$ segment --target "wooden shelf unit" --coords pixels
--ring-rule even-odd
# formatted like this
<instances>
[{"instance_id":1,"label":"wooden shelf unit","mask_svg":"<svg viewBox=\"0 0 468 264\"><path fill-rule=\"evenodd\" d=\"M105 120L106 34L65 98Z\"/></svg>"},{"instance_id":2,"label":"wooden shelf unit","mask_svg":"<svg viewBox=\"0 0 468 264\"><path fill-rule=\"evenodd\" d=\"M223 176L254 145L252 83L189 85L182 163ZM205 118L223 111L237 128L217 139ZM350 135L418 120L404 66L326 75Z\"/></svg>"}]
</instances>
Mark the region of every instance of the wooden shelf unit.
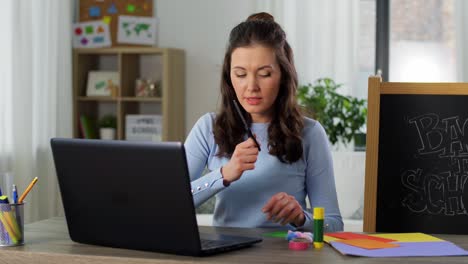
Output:
<instances>
[{"instance_id":1,"label":"wooden shelf unit","mask_svg":"<svg viewBox=\"0 0 468 264\"><path fill-rule=\"evenodd\" d=\"M162 116L162 141L184 141L185 137L185 58L184 51L179 49L144 47L116 47L114 48L84 49L74 49L73 54L73 135L76 139L81 136L79 123L81 114L86 115L96 122L104 115L113 114L117 119L117 139L121 140L125 139L125 115L130 114L157 114ZM90 97L86 96L87 80L89 71L113 71L118 72L120 85L116 96L94 96ZM135 81L140 78L150 78L161 83L161 97L135 97Z\"/></svg>"}]
</instances>

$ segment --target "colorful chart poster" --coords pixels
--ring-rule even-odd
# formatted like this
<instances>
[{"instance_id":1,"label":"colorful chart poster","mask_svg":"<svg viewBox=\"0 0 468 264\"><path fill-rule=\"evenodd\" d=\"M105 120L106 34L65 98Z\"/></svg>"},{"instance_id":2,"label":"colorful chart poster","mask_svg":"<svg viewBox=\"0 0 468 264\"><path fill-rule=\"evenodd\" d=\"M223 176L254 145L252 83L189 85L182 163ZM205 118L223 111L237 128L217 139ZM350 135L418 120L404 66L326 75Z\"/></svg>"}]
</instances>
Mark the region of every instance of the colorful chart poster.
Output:
<instances>
[{"instance_id":1,"label":"colorful chart poster","mask_svg":"<svg viewBox=\"0 0 468 264\"><path fill-rule=\"evenodd\" d=\"M128 16L119 16L118 27L117 43L133 44L156 45L156 19L152 17L150 18L146 17Z\"/></svg>"},{"instance_id":2,"label":"colorful chart poster","mask_svg":"<svg viewBox=\"0 0 468 264\"><path fill-rule=\"evenodd\" d=\"M92 48L107 47L111 46L110 36L109 29L109 25L101 21L90 21L92 22L75 23L73 26L73 48Z\"/></svg>"}]
</instances>

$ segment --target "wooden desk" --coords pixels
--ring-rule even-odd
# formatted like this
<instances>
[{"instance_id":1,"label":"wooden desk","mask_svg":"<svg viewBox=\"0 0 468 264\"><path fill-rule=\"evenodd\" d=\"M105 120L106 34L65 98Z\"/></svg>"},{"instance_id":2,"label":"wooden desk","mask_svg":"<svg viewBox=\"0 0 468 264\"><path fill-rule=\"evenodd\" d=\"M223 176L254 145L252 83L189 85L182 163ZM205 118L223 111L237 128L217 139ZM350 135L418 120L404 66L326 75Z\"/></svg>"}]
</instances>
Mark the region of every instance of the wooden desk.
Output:
<instances>
[{"instance_id":1,"label":"wooden desk","mask_svg":"<svg viewBox=\"0 0 468 264\"><path fill-rule=\"evenodd\" d=\"M131 250L119 249L74 243L69 238L64 218L54 218L26 225L25 246L0 248L0 263L12 263L16 264L29 263L122 263L199 263L319 263L333 264L338 263L398 263L398 260L402 263L468 263L468 257L385 258L381 259L343 256L328 245L320 250L310 249L306 251L289 251L287 242L280 238L272 238L266 237L263 242L248 248L207 257L190 257ZM451 241L468 250L468 235L438 235L438 237ZM259 229L248 229L220 228L228 233L250 235L260 235L271 230ZM214 228L208 227L201 227L203 232L209 232Z\"/></svg>"}]
</instances>

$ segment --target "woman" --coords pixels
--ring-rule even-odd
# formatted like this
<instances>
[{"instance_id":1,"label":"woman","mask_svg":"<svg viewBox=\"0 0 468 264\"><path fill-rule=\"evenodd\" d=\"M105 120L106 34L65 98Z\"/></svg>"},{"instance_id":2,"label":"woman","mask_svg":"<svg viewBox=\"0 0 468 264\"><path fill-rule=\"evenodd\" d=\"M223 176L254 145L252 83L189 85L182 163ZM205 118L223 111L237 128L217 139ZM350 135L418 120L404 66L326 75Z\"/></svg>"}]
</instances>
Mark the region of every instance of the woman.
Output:
<instances>
[{"instance_id":1,"label":"woman","mask_svg":"<svg viewBox=\"0 0 468 264\"><path fill-rule=\"evenodd\" d=\"M337 201L331 155L328 145L328 140L323 128L318 122L302 116L296 101L297 75L293 62L293 54L283 30L274 20L272 16L266 13L258 13L251 16L232 30L224 60L221 85L222 104L219 114L210 113L201 117L190 132L185 144L195 206L198 206L211 197L216 194L216 202L214 216L214 225L219 226L246 227L277 227L281 224L289 227L311 229L313 224L312 215L306 210L306 196L309 196L311 207L325 207L325 232L342 231L343 225ZM235 107L233 100L240 105L241 113L255 135L255 139L249 138L241 119ZM210 172L202 177L202 172L207 167Z\"/></svg>"}]
</instances>

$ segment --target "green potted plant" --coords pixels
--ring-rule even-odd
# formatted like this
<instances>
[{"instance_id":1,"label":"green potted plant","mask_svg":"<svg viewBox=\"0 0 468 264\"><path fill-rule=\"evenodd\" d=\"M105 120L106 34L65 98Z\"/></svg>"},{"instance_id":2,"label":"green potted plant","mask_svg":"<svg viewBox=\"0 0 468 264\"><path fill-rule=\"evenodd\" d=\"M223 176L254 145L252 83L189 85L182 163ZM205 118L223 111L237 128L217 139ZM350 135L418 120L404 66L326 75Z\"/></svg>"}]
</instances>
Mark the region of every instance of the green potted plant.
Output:
<instances>
[{"instance_id":1,"label":"green potted plant","mask_svg":"<svg viewBox=\"0 0 468 264\"><path fill-rule=\"evenodd\" d=\"M99 126L100 138L103 139L107 140L111 140L115 139L117 123L116 117L112 115L106 115L99 119Z\"/></svg>"},{"instance_id":2,"label":"green potted plant","mask_svg":"<svg viewBox=\"0 0 468 264\"><path fill-rule=\"evenodd\" d=\"M359 146L359 142L365 146L365 135L362 130L366 122L367 112L367 101L364 99L359 99L355 97L340 94L336 91L343 85L335 83L331 78L321 78L316 80L313 84L301 85L298 88L297 98L299 103L305 111L305 113L322 124L332 144L342 142L345 146L354 140L355 144L355 150L363 150L364 146Z\"/></svg>"}]
</instances>

